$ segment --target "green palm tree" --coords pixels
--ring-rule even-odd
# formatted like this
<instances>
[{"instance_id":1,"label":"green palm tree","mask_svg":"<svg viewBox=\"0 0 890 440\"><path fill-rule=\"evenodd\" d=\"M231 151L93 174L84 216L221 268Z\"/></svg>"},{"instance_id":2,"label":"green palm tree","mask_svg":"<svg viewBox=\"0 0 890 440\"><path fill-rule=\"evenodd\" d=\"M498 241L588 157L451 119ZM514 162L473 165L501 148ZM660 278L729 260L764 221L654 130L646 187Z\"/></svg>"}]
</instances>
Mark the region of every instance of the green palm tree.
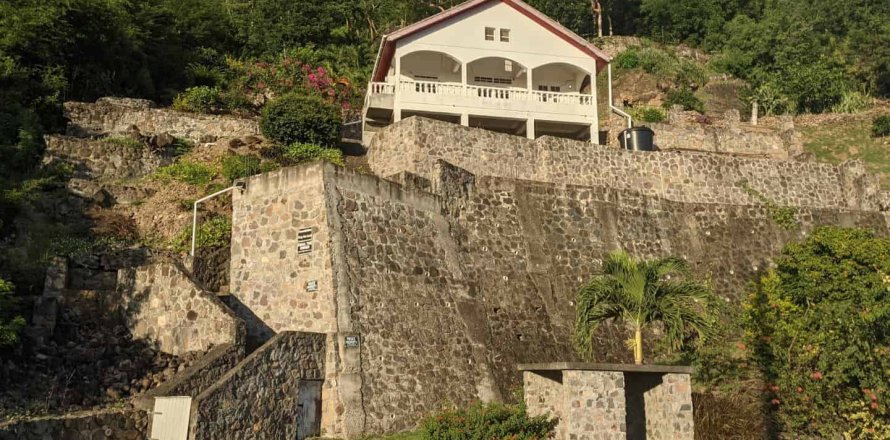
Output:
<instances>
[{"instance_id":1,"label":"green palm tree","mask_svg":"<svg viewBox=\"0 0 890 440\"><path fill-rule=\"evenodd\" d=\"M575 335L576 348L588 359L592 354L592 337L599 326L610 320L622 321L634 331L634 338L627 343L633 348L635 364L643 364L643 348L642 333L647 327L660 323L671 349L680 349L691 336L702 342L712 331L718 302L709 285L691 279L688 263L678 257L668 257L649 261L632 259L625 251L617 251L608 255L603 264L603 274L595 277L579 291L577 301Z\"/></svg>"}]
</instances>

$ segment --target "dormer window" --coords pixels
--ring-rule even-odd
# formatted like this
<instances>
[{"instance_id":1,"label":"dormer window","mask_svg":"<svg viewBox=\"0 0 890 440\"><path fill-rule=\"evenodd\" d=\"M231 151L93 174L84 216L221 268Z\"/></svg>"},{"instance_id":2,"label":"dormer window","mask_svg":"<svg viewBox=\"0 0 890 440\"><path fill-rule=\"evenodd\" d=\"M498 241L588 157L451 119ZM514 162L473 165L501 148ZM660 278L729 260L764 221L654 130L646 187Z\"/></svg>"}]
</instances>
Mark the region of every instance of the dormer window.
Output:
<instances>
[{"instance_id":1,"label":"dormer window","mask_svg":"<svg viewBox=\"0 0 890 440\"><path fill-rule=\"evenodd\" d=\"M500 41L503 42L509 42L510 40L510 29L500 29Z\"/></svg>"},{"instance_id":2,"label":"dormer window","mask_svg":"<svg viewBox=\"0 0 890 440\"><path fill-rule=\"evenodd\" d=\"M495 33L495 28L491 27L486 27L485 30L485 40L488 41L494 41Z\"/></svg>"}]
</instances>

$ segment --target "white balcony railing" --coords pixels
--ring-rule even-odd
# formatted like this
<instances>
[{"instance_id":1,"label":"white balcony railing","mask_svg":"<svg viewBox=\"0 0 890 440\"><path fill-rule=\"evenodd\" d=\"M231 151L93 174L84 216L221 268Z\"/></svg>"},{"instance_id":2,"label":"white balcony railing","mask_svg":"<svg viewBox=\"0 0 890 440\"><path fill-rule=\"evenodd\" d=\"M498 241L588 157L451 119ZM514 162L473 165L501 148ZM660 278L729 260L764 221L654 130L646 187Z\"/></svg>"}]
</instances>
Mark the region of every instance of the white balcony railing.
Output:
<instances>
[{"instance_id":1,"label":"white balcony railing","mask_svg":"<svg viewBox=\"0 0 890 440\"><path fill-rule=\"evenodd\" d=\"M478 98L485 101L492 100L501 100L505 101L562 104L586 106L594 106L593 96L584 94L536 91L531 91L524 89L479 86L454 83L419 81L401 81L398 85L399 92L404 94L433 95L456 97ZM395 85L388 83L375 83L370 84L370 94L375 95L391 95L395 93Z\"/></svg>"},{"instance_id":2,"label":"white balcony railing","mask_svg":"<svg viewBox=\"0 0 890 440\"><path fill-rule=\"evenodd\" d=\"M389 95L394 94L395 88L394 84L377 82L372 82L369 87L371 95Z\"/></svg>"}]
</instances>

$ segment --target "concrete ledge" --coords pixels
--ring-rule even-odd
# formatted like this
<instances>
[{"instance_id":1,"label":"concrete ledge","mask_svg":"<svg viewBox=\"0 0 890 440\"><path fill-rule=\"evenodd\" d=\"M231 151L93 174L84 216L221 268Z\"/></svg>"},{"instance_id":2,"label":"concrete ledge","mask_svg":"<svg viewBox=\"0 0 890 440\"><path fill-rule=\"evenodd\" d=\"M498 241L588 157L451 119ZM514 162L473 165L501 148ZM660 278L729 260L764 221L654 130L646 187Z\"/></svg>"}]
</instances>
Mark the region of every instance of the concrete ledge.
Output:
<instances>
[{"instance_id":1,"label":"concrete ledge","mask_svg":"<svg viewBox=\"0 0 890 440\"><path fill-rule=\"evenodd\" d=\"M522 364L517 365L517 370L522 371L551 371L574 370L597 371L615 371L637 373L663 373L686 374L692 374L694 370L693 367L687 366L647 365L625 364L595 363L571 362L553 362L551 363L544 363Z\"/></svg>"}]
</instances>

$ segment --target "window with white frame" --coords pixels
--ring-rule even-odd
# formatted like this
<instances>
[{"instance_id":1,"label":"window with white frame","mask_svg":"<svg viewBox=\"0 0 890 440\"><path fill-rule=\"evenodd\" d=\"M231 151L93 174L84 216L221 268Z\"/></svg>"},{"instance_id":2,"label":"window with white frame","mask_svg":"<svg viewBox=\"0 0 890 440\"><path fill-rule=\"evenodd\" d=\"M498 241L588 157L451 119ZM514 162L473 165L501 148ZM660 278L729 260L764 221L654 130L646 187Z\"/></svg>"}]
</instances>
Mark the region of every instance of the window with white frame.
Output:
<instances>
[{"instance_id":1,"label":"window with white frame","mask_svg":"<svg viewBox=\"0 0 890 440\"><path fill-rule=\"evenodd\" d=\"M495 32L495 28L491 27L486 27L485 30L485 40L488 41L494 41Z\"/></svg>"},{"instance_id":2,"label":"window with white frame","mask_svg":"<svg viewBox=\"0 0 890 440\"><path fill-rule=\"evenodd\" d=\"M503 42L509 42L510 40L510 29L502 29L504 28L500 29L500 41Z\"/></svg>"}]
</instances>

